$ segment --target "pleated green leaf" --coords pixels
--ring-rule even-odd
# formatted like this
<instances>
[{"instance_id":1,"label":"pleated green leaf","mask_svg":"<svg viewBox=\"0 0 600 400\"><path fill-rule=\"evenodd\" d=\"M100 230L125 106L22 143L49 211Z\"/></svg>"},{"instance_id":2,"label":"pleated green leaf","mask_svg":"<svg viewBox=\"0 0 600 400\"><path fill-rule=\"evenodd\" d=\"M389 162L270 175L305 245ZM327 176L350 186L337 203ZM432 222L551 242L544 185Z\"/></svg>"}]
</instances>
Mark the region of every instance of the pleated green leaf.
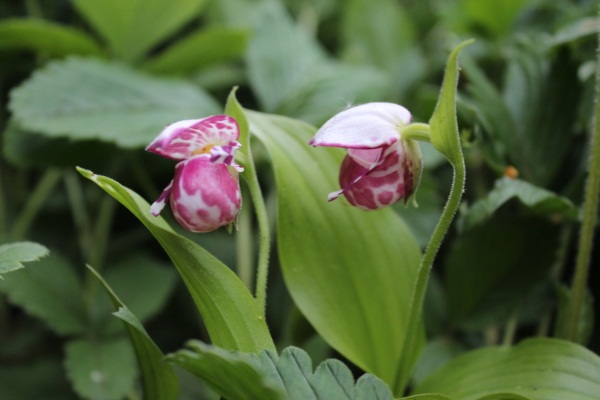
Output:
<instances>
[{"instance_id":1,"label":"pleated green leaf","mask_svg":"<svg viewBox=\"0 0 600 400\"><path fill-rule=\"evenodd\" d=\"M172 260L187 287L201 314L211 339L214 344L227 349L251 352L275 348L272 339L254 299L242 282L229 268L201 247L190 240L174 232L162 217L155 217L150 214L150 205L136 193L107 177L96 175L90 171L78 168L81 174L95 183L131 211L146 227L154 236Z\"/></svg>"},{"instance_id":2,"label":"pleated green leaf","mask_svg":"<svg viewBox=\"0 0 600 400\"><path fill-rule=\"evenodd\" d=\"M461 356L450 362L417 386L414 393L440 393L456 400L501 399L519 399L513 395L519 395L532 400L552 400L556 399L581 400L599 399L600 390L600 357L580 345L556 339L539 338L527 340L514 347L497 347L480 349ZM506 394L499 398L501 392Z\"/></svg>"},{"instance_id":3,"label":"pleated green leaf","mask_svg":"<svg viewBox=\"0 0 600 400\"><path fill-rule=\"evenodd\" d=\"M323 362L313 371L312 362L306 351L293 347L288 347L278 355L273 351L264 351L259 354L252 354L228 351L196 341L191 341L187 344L188 348L167 356L169 361L184 368L198 376L225 398L241 400L247 399L276 400L392 400L392 395L388 387L379 379L369 374L365 374L355 383L352 373L348 367L338 360L330 359Z\"/></svg>"},{"instance_id":4,"label":"pleated green leaf","mask_svg":"<svg viewBox=\"0 0 600 400\"><path fill-rule=\"evenodd\" d=\"M144 147L168 124L178 120L217 113L219 108L215 101L201 89L188 82L155 78L136 71L124 65L92 59L70 58L66 60L52 62L35 72L33 76L11 92L10 107L16 122L23 129L55 137L67 137L72 140L96 139L117 144L122 147Z\"/></svg>"},{"instance_id":5,"label":"pleated green leaf","mask_svg":"<svg viewBox=\"0 0 600 400\"><path fill-rule=\"evenodd\" d=\"M358 366L391 384L399 359L416 271L420 258L420 251L415 240L402 220L390 209L368 212L353 208L340 199L331 203L327 203L327 193L338 189L337 176L344 151L338 149L312 148L306 143L315 132L315 127L288 118L252 112L246 112L253 134L262 141L271 156L276 180L278 201L277 224L279 255L285 281L293 299L305 316L328 343Z\"/></svg>"}]
</instances>

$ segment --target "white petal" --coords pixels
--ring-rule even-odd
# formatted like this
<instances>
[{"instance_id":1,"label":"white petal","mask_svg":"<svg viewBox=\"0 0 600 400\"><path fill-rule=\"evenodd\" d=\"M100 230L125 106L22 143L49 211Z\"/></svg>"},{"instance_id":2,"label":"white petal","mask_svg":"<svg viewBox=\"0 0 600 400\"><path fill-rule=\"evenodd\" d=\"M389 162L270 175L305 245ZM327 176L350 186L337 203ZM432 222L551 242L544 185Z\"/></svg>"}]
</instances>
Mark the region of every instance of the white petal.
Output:
<instances>
[{"instance_id":1,"label":"white petal","mask_svg":"<svg viewBox=\"0 0 600 400\"><path fill-rule=\"evenodd\" d=\"M374 102L353 107L339 113L326 122L309 142L310 145L361 149L370 149L392 144L399 140L401 128L409 124L411 120L411 114L407 109L397 104L380 102Z\"/></svg>"}]
</instances>

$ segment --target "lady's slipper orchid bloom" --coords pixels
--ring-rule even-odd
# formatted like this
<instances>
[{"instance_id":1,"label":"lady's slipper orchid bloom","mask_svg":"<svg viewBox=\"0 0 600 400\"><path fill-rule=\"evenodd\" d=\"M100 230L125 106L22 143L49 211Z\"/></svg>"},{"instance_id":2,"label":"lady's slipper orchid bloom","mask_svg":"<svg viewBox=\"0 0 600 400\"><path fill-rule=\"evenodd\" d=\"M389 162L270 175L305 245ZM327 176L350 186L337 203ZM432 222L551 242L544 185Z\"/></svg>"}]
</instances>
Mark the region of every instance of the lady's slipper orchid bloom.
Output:
<instances>
[{"instance_id":1,"label":"lady's slipper orchid bloom","mask_svg":"<svg viewBox=\"0 0 600 400\"><path fill-rule=\"evenodd\" d=\"M180 161L176 166L174 178L164 190L160 196L152 205L150 211L155 217L160 213L169 198L173 213L177 221L186 229L193 232L210 232L222 226L230 225L235 222L241 206L241 195L237 174L244 169L234 161L235 153L241 145L237 141L240 132L236 120L226 115L219 115L197 120L184 120L168 125L146 149L159 155Z\"/></svg>"},{"instance_id":2,"label":"lady's slipper orchid bloom","mask_svg":"<svg viewBox=\"0 0 600 400\"><path fill-rule=\"evenodd\" d=\"M339 113L326 122L308 143L313 146L321 146L347 148L348 153L342 163L339 176L340 190L329 194L329 202L343 194L350 204L365 210L373 210L388 206L402 199L407 203L417 188L420 180L422 168L422 157L418 143L414 140L406 140L401 137L401 130L411 122L411 113L399 104L381 103L368 103L350 108Z\"/></svg>"}]
</instances>

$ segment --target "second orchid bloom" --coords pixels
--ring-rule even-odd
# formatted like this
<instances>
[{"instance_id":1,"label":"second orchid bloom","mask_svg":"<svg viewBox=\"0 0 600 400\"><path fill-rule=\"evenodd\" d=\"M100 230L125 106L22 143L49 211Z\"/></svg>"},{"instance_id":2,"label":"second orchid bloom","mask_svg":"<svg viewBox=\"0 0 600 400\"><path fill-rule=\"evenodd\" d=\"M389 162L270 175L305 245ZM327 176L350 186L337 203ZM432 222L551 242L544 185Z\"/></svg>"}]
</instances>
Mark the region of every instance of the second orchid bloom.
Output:
<instances>
[{"instance_id":1,"label":"second orchid bloom","mask_svg":"<svg viewBox=\"0 0 600 400\"><path fill-rule=\"evenodd\" d=\"M365 104L350 108L339 113L326 122L308 143L313 146L341 147L349 150L342 163L339 175L340 190L329 194L329 202L343 194L351 205L366 210L372 210L382 208L403 200L407 203L414 194L419 183L422 170L422 157L418 141L403 139L400 131L411 123L411 113L405 108L396 104L379 102Z\"/></svg>"},{"instance_id":2,"label":"second orchid bloom","mask_svg":"<svg viewBox=\"0 0 600 400\"><path fill-rule=\"evenodd\" d=\"M151 213L156 216L161 212L168 200L170 200L172 211L177 221L186 229L193 232L210 232L220 227L235 224L242 202L237 172L242 172L243 168L235 162L235 152L241 145L237 140L239 136L239 129L236 121L229 116L219 115L202 119L180 121L167 126L146 149L151 152L172 159L180 161L176 166L174 178L151 207Z\"/></svg>"}]
</instances>

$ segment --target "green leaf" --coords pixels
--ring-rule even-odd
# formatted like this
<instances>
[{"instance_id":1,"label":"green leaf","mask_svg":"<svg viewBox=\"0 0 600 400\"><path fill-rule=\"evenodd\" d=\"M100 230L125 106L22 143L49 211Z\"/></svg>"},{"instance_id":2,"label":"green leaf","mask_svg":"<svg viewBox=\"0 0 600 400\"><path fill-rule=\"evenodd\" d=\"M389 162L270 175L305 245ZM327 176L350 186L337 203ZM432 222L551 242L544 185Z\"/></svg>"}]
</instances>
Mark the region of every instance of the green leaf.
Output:
<instances>
[{"instance_id":1,"label":"green leaf","mask_svg":"<svg viewBox=\"0 0 600 400\"><path fill-rule=\"evenodd\" d=\"M103 54L97 43L88 35L84 32L74 28L57 24L39 19L28 18L19 19L15 18L3 20L0 24L0 50L27 50L53 57L61 57L74 54L83 55L93 55L98 56Z\"/></svg>"},{"instance_id":2,"label":"green leaf","mask_svg":"<svg viewBox=\"0 0 600 400\"><path fill-rule=\"evenodd\" d=\"M363 375L355 384L351 370L338 360L330 359L321 363L313 373L312 363L307 353L298 348L290 347L283 350L279 357L274 351L264 351L259 354L251 354L226 351L217 347L207 345L198 341L189 341L187 350L181 350L168 356L168 360L186 369L200 377L225 398L237 399L292 400L309 400L313 399L342 400L392 400L390 389L380 379L368 374Z\"/></svg>"},{"instance_id":3,"label":"green leaf","mask_svg":"<svg viewBox=\"0 0 600 400\"><path fill-rule=\"evenodd\" d=\"M532 293L533 288L546 283L556 255L550 250L557 248L559 239L559 226L543 218L519 216L511 208L506 208L496 214L485 224L474 227L457 238L450 250L445 273L450 317L453 322L462 326L478 329L505 319L518 307L528 306L527 295Z\"/></svg>"},{"instance_id":4,"label":"green leaf","mask_svg":"<svg viewBox=\"0 0 600 400\"><path fill-rule=\"evenodd\" d=\"M430 120L431 142L436 149L440 152L454 165L458 162L462 162L462 151L460 145L460 139L458 133L458 126L456 114L456 91L458 79L458 63L457 58L461 49L473 43L473 40L467 40L455 47L448 58L444 78L436 107Z\"/></svg>"},{"instance_id":5,"label":"green leaf","mask_svg":"<svg viewBox=\"0 0 600 400\"><path fill-rule=\"evenodd\" d=\"M67 60L54 62L39 70L26 82L11 92L10 108L16 121L21 128L54 137L67 137L73 140L96 139L114 143L123 147L144 147L168 124L178 120L218 113L219 108L212 98L194 85L182 81L164 80L144 75L123 65L88 59L72 58Z\"/></svg>"},{"instance_id":6,"label":"green leaf","mask_svg":"<svg viewBox=\"0 0 600 400\"><path fill-rule=\"evenodd\" d=\"M63 137L59 138L26 131L17 126L13 121L9 121L8 125L3 134L3 150L5 159L13 165L23 168L70 167L84 163L88 166L96 168L108 168L121 153L117 152L113 144L92 140L83 140L73 141Z\"/></svg>"},{"instance_id":7,"label":"green leaf","mask_svg":"<svg viewBox=\"0 0 600 400\"><path fill-rule=\"evenodd\" d=\"M365 370L391 384L399 358L407 320L411 294L420 257L420 250L405 224L392 209L367 212L345 205L342 199L331 203L327 203L327 193L338 189L337 176L344 151L327 148L312 149L307 143L316 130L313 126L288 118L252 112L246 112L252 132L266 147L272 159L276 182L278 203L277 224L279 256L286 284L295 303L323 338L340 353Z\"/></svg>"},{"instance_id":8,"label":"green leaf","mask_svg":"<svg viewBox=\"0 0 600 400\"><path fill-rule=\"evenodd\" d=\"M591 292L587 291L585 295L582 307L581 306L577 332L573 341L583 345L587 344L594 330L595 308L594 299ZM570 304L572 300L573 292L568 286L561 284L556 289L558 296L557 310L555 320L555 331L553 336L559 338L566 338L569 321Z\"/></svg>"},{"instance_id":9,"label":"green leaf","mask_svg":"<svg viewBox=\"0 0 600 400\"><path fill-rule=\"evenodd\" d=\"M154 236L172 260L188 289L199 310L212 341L216 345L228 349L252 352L275 348L266 324L253 298L245 286L229 268L201 247L190 240L174 232L161 216L155 217L150 214L150 205L136 193L109 178L94 174L90 171L78 168L81 174L95 183L131 211L146 227Z\"/></svg>"},{"instance_id":10,"label":"green leaf","mask_svg":"<svg viewBox=\"0 0 600 400\"><path fill-rule=\"evenodd\" d=\"M558 31L553 34L549 41L551 46L558 46L579 40L585 37L597 34L600 28L600 18L596 17L583 17L563 27Z\"/></svg>"},{"instance_id":11,"label":"green leaf","mask_svg":"<svg viewBox=\"0 0 600 400\"><path fill-rule=\"evenodd\" d=\"M514 347L497 347L480 349L466 354L452 361L432 375L415 388L415 393L428 393L435 392L461 400L474 400L500 392L517 394L532 400L551 400L555 399L588 400L597 398L600 391L600 357L581 346L568 342L555 339L538 338L527 340Z\"/></svg>"},{"instance_id":12,"label":"green leaf","mask_svg":"<svg viewBox=\"0 0 600 400\"><path fill-rule=\"evenodd\" d=\"M38 261L39 259L48 255L49 251L45 246L32 242L14 242L16 243L11 243L0 245L0 279L2 279L2 274L24 268L23 262L27 262Z\"/></svg>"},{"instance_id":13,"label":"green leaf","mask_svg":"<svg viewBox=\"0 0 600 400\"><path fill-rule=\"evenodd\" d=\"M248 70L248 79L253 90L265 111L300 118L311 123L319 124L353 101L359 103L380 98L389 91L389 81L380 71L370 67L349 66L327 58L324 51L315 40L294 24L291 18L280 4L273 1L261 6L261 12L255 27L255 31L249 44L246 59Z\"/></svg>"},{"instance_id":14,"label":"green leaf","mask_svg":"<svg viewBox=\"0 0 600 400\"><path fill-rule=\"evenodd\" d=\"M65 375L61 359L48 359L38 356L31 360L21 360L17 363L4 363L0 368L0 392L5 399L31 400L46 399L67 399L72 397L72 391Z\"/></svg>"},{"instance_id":15,"label":"green leaf","mask_svg":"<svg viewBox=\"0 0 600 400\"><path fill-rule=\"evenodd\" d=\"M405 397L396 400L454 400L450 398L449 397L437 394L423 394L421 395L417 395Z\"/></svg>"},{"instance_id":16,"label":"green leaf","mask_svg":"<svg viewBox=\"0 0 600 400\"><path fill-rule=\"evenodd\" d=\"M241 58L245 51L248 38L248 31L221 27L203 28L180 40L163 52L152 58L144 64L144 69L154 73L177 74L189 74L216 64Z\"/></svg>"},{"instance_id":17,"label":"green leaf","mask_svg":"<svg viewBox=\"0 0 600 400\"><path fill-rule=\"evenodd\" d=\"M91 272L101 283L118 311L113 314L119 318L124 322L135 350L139 366L142 374L142 378L144 389L144 398L150 400L168 400L177 398L177 394L179 390L179 386L177 378L171 367L163 361L164 357L163 353L149 336L135 315L128 310L108 284L93 268L88 266Z\"/></svg>"},{"instance_id":18,"label":"green leaf","mask_svg":"<svg viewBox=\"0 0 600 400\"><path fill-rule=\"evenodd\" d=\"M170 35L174 33L186 23L198 15L200 9L204 3L204 0L179 0L175 2L167 0L105 0L101 2L93 0L74 0L74 6L103 37L108 43L113 53L119 58L129 61L134 61L138 59L148 50Z\"/></svg>"},{"instance_id":19,"label":"green leaf","mask_svg":"<svg viewBox=\"0 0 600 400\"><path fill-rule=\"evenodd\" d=\"M81 290L79 278L69 262L53 253L50 257L40 260L35 268L27 268L12 273L6 276L5 280L0 281L0 290L6 294L11 302L22 307L30 314L44 321L52 329L59 334L66 335L83 333L87 326L87 313L84 307L83 294Z\"/></svg>"},{"instance_id":20,"label":"green leaf","mask_svg":"<svg viewBox=\"0 0 600 400\"><path fill-rule=\"evenodd\" d=\"M101 342L83 339L68 341L65 350L65 366L67 374L72 383L75 390L82 398L95 400L114 399L123 398L133 387L136 375L135 358L130 345L125 338L111 341Z\"/></svg>"},{"instance_id":21,"label":"green leaf","mask_svg":"<svg viewBox=\"0 0 600 400\"><path fill-rule=\"evenodd\" d=\"M522 9L530 3L526 0L496 0L492 6L490 6L478 0L462 0L460 6L455 7L470 18L472 24L482 27L494 36L499 37L506 35L511 31L518 16L522 13Z\"/></svg>"},{"instance_id":22,"label":"green leaf","mask_svg":"<svg viewBox=\"0 0 600 400\"><path fill-rule=\"evenodd\" d=\"M478 200L468 209L467 213L463 214L459 222L461 229L467 230L483 222L488 219L503 205L513 199L517 199L520 203L524 205L531 211L537 215L546 216L561 214L569 218L574 219L578 216L578 211L574 204L568 199L545 189L541 188L519 179L512 179L505 177L497 180L493 190L488 193L486 197Z\"/></svg>"}]
</instances>

